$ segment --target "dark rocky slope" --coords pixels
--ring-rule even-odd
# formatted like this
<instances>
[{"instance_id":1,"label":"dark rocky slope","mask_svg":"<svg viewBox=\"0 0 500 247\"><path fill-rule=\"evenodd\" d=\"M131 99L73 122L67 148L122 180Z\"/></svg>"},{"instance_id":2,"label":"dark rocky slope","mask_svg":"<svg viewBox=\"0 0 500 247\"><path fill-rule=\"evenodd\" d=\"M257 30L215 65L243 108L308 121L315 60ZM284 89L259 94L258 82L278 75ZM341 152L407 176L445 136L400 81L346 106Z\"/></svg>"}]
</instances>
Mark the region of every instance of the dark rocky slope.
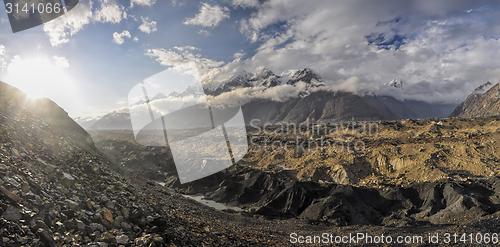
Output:
<instances>
[{"instance_id":1,"label":"dark rocky slope","mask_svg":"<svg viewBox=\"0 0 500 247\"><path fill-rule=\"evenodd\" d=\"M384 119L391 117L383 114L374 107L364 101L361 97L349 92L333 92L321 91L312 93L306 97L302 97L294 98L284 102L266 101L250 102L242 107L245 120L248 124L253 119L260 119L263 123L272 122L291 122L300 123L309 120L310 122L319 121L325 121L329 122L340 121L348 121L353 119L362 121Z\"/></svg>"},{"instance_id":2,"label":"dark rocky slope","mask_svg":"<svg viewBox=\"0 0 500 247\"><path fill-rule=\"evenodd\" d=\"M39 99L33 100L26 97L20 90L0 81L0 110L3 115L1 121L3 125L2 128L3 132L8 132L18 145L22 145L33 146L29 143L25 143L21 144L19 140L33 140L38 137L44 144L44 149L50 149L57 154L56 145L62 143L62 138L68 144L68 148L78 147L87 151L97 151L89 134L83 128L70 118L66 112L51 100L47 99ZM28 135L27 131L36 131L37 137ZM36 129L37 124L41 124L45 129ZM23 127L15 125L14 123L23 123Z\"/></svg>"},{"instance_id":3,"label":"dark rocky slope","mask_svg":"<svg viewBox=\"0 0 500 247\"><path fill-rule=\"evenodd\" d=\"M450 114L450 117L457 117L468 118L475 117L496 116L500 114L500 86L498 83L485 92L482 89L486 84L480 87L467 97L464 102L457 106L455 110Z\"/></svg>"},{"instance_id":4,"label":"dark rocky slope","mask_svg":"<svg viewBox=\"0 0 500 247\"><path fill-rule=\"evenodd\" d=\"M234 228L233 224L240 224L235 215L217 211L184 198L173 191L155 184L135 175L128 179L117 173L113 164L95 148L88 134L69 118L63 110L47 99L31 101L19 90L2 83L0 93L0 246L188 246L238 246L269 242L284 242L283 234L264 229L252 217L242 215L238 216L245 223Z\"/></svg>"},{"instance_id":5,"label":"dark rocky slope","mask_svg":"<svg viewBox=\"0 0 500 247\"><path fill-rule=\"evenodd\" d=\"M493 214L500 210L500 179L496 177L484 180L445 180L434 182L415 183L403 185L393 185L385 184L378 188L357 187L350 185L343 185L331 183L320 183L308 181L298 181L292 171L269 172L239 166L231 168L219 174L185 185L179 185L175 179L167 181L167 186L175 187L186 193L204 193L207 198L244 208L248 211L267 216L282 218L297 218L328 223L339 226L354 225L410 226L440 224L452 224L470 222L483 216Z\"/></svg>"}]
</instances>

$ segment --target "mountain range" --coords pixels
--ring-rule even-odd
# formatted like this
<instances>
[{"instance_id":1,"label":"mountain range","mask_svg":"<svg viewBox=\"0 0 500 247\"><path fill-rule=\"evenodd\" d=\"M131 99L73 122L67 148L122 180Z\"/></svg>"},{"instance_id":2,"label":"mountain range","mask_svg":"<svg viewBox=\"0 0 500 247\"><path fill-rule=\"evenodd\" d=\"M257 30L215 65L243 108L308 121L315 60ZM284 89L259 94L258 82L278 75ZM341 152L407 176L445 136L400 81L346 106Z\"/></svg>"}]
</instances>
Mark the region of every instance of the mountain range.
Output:
<instances>
[{"instance_id":1,"label":"mountain range","mask_svg":"<svg viewBox=\"0 0 500 247\"><path fill-rule=\"evenodd\" d=\"M127 111L120 111L116 110L106 114L101 117L94 119L92 124L88 125L88 121L86 127L78 120L80 119L75 119L75 121L88 130L104 130L123 129L127 129L131 130L132 128L129 112Z\"/></svg>"},{"instance_id":2,"label":"mountain range","mask_svg":"<svg viewBox=\"0 0 500 247\"><path fill-rule=\"evenodd\" d=\"M289 70L278 75L265 68L259 68L255 73L244 72L236 75L216 87L204 87L205 95L216 98L224 98L231 94L236 94L231 98L245 97L242 108L246 123L250 123L253 119L258 119L262 122L291 122L318 121L322 122L380 120L417 119L440 117L447 117L455 108L457 104L441 103L431 103L415 100L399 100L392 96L371 94L359 95L351 92L341 91L333 91L324 84L321 77L308 68L297 70ZM131 129L130 117L127 111L115 111L103 116L92 124L85 127L90 130L107 129ZM399 90L404 90L404 82L399 79L395 79L383 86L393 87ZM160 100L170 97L179 97L190 92L186 92L180 94L170 95L155 95L150 101ZM79 119L74 119L84 126L84 122ZM137 102L134 104L143 104L146 102Z\"/></svg>"}]
</instances>

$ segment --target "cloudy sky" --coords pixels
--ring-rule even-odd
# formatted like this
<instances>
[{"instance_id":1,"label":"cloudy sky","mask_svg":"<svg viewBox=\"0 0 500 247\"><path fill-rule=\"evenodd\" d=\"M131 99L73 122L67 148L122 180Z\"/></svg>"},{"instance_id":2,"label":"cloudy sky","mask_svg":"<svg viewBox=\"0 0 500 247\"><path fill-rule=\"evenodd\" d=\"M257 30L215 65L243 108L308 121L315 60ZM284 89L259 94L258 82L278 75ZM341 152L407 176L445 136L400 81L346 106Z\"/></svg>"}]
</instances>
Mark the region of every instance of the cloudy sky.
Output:
<instances>
[{"instance_id":1,"label":"cloudy sky","mask_svg":"<svg viewBox=\"0 0 500 247\"><path fill-rule=\"evenodd\" d=\"M43 25L13 34L5 11L0 11L0 79L25 91L35 97L50 97L67 110L72 117L98 115L127 105L127 96L130 89L144 79L175 65L192 61L196 62L204 84L214 87L234 74L264 66L277 73L290 69L311 68L323 78L325 84L335 89L352 91L361 94L368 92L396 94L400 99L417 99L429 101L460 102L477 86L489 80L497 84L500 73L500 1L421 0L417 1L369 1L239 0L207 1L168 0L81 0L77 6L65 15ZM405 82L404 90L392 91L382 84L399 78Z\"/></svg>"}]
</instances>

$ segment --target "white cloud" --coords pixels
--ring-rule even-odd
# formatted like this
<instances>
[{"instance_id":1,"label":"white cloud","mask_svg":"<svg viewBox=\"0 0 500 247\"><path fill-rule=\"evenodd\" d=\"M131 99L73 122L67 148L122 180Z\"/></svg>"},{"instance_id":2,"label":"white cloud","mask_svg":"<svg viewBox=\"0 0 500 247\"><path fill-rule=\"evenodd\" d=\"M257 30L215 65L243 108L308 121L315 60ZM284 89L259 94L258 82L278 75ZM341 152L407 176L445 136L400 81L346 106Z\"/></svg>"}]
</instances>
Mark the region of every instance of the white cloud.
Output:
<instances>
[{"instance_id":1,"label":"white cloud","mask_svg":"<svg viewBox=\"0 0 500 247\"><path fill-rule=\"evenodd\" d=\"M171 0L172 5L174 6L178 5L179 6L185 5L187 0Z\"/></svg>"},{"instance_id":2,"label":"white cloud","mask_svg":"<svg viewBox=\"0 0 500 247\"><path fill-rule=\"evenodd\" d=\"M143 23L140 25L138 29L143 32L146 33L156 32L157 31L157 27L156 26L157 22L155 21L149 21L149 18L147 17L145 18L141 17Z\"/></svg>"},{"instance_id":3,"label":"white cloud","mask_svg":"<svg viewBox=\"0 0 500 247\"><path fill-rule=\"evenodd\" d=\"M259 66L265 66L276 73L290 69L311 68L323 78L328 87L362 93L366 91L391 94L404 99L417 99L431 101L461 102L476 86L489 80L495 82L500 81L500 39L497 40L500 20L497 9L483 6L487 1L473 2L439 1L424 0L414 3L390 0L373 2L317 0L313 3L300 0L269 0L258 4L253 1L241 0L231 2L234 6L253 7L251 16L240 21L240 31L248 37L251 42L259 42L260 46L253 55L244 60L235 55L235 60L221 67L216 67L204 75L204 83L215 85L244 70L249 71ZM401 78L406 84L403 91L395 92L382 85L395 78ZM378 40L369 44L367 36L372 35Z\"/></svg>"},{"instance_id":4,"label":"white cloud","mask_svg":"<svg viewBox=\"0 0 500 247\"><path fill-rule=\"evenodd\" d=\"M92 9L94 3L90 0L81 0L72 10L60 17L45 23L43 27L44 31L49 35L50 41L52 46L59 46L70 41L69 37L83 29L83 27L91 22L98 21L103 22L118 23L128 17L124 7L116 3L115 0L100 0L100 8Z\"/></svg>"},{"instance_id":5,"label":"white cloud","mask_svg":"<svg viewBox=\"0 0 500 247\"><path fill-rule=\"evenodd\" d=\"M69 67L69 62L67 58L59 56L55 55L57 56L53 56L54 63L54 67L55 66L59 68L65 68Z\"/></svg>"},{"instance_id":6,"label":"white cloud","mask_svg":"<svg viewBox=\"0 0 500 247\"><path fill-rule=\"evenodd\" d=\"M270 88L262 87L264 86L257 87L237 88L231 91L223 93L215 97L209 95L210 102L215 105L223 105L232 102L237 102L242 105L254 100L269 100L282 102L294 97L298 97L299 93L305 90L306 86L304 82L300 82L295 85L287 85L285 84Z\"/></svg>"},{"instance_id":7,"label":"white cloud","mask_svg":"<svg viewBox=\"0 0 500 247\"><path fill-rule=\"evenodd\" d=\"M222 7L218 5L211 5L207 3L201 3L200 12L196 14L194 18L188 19L182 23L189 25L193 25L210 28L213 28L219 25L224 19L229 18L229 9L226 7Z\"/></svg>"},{"instance_id":8,"label":"white cloud","mask_svg":"<svg viewBox=\"0 0 500 247\"><path fill-rule=\"evenodd\" d=\"M131 35L129 31L125 30L121 33L119 33L115 32L113 35L114 42L118 44L123 44L124 42L124 37L129 38L131 38Z\"/></svg>"},{"instance_id":9,"label":"white cloud","mask_svg":"<svg viewBox=\"0 0 500 247\"><path fill-rule=\"evenodd\" d=\"M209 36L210 34L211 33L206 30L199 30L198 33L205 36Z\"/></svg>"},{"instance_id":10,"label":"white cloud","mask_svg":"<svg viewBox=\"0 0 500 247\"><path fill-rule=\"evenodd\" d=\"M233 5L239 7L244 7L242 8L251 7L258 7L260 5L259 0L232 0L231 3Z\"/></svg>"},{"instance_id":11,"label":"white cloud","mask_svg":"<svg viewBox=\"0 0 500 247\"><path fill-rule=\"evenodd\" d=\"M137 42L139 40L137 36L136 35L133 39L134 42Z\"/></svg>"},{"instance_id":12,"label":"white cloud","mask_svg":"<svg viewBox=\"0 0 500 247\"><path fill-rule=\"evenodd\" d=\"M101 9L96 11L95 16L96 20L103 22L119 23L122 19L126 19L127 17L127 12L126 14L125 9L123 6L119 5L113 0L101 0Z\"/></svg>"},{"instance_id":13,"label":"white cloud","mask_svg":"<svg viewBox=\"0 0 500 247\"><path fill-rule=\"evenodd\" d=\"M221 62L210 59L204 58L199 54L193 54L192 52L199 49L195 47L189 46L182 47L174 47L174 49L168 49L170 50L162 49L148 49L145 55L155 58L161 64L165 66L172 66L185 64L193 61L197 63L199 73L202 75L206 73L212 69L220 66L224 64L224 62Z\"/></svg>"},{"instance_id":14,"label":"white cloud","mask_svg":"<svg viewBox=\"0 0 500 247\"><path fill-rule=\"evenodd\" d=\"M236 53L233 55L234 59L240 59L246 55L247 54L243 52L240 52Z\"/></svg>"},{"instance_id":15,"label":"white cloud","mask_svg":"<svg viewBox=\"0 0 500 247\"><path fill-rule=\"evenodd\" d=\"M70 11L64 15L51 21L45 23L43 27L44 31L49 35L50 41L52 46L58 46L65 43L69 42L69 37L75 34L82 29L84 25L88 24L92 15L92 2L89 0L87 1L81 1Z\"/></svg>"},{"instance_id":16,"label":"white cloud","mask_svg":"<svg viewBox=\"0 0 500 247\"><path fill-rule=\"evenodd\" d=\"M191 46L184 46L182 47L174 46L174 50L175 49L182 52L189 51L200 50L199 48Z\"/></svg>"},{"instance_id":17,"label":"white cloud","mask_svg":"<svg viewBox=\"0 0 500 247\"><path fill-rule=\"evenodd\" d=\"M155 2L156 4L156 0L131 0L130 5L131 3L130 7L133 7L135 3L136 4L144 6L152 6Z\"/></svg>"}]
</instances>

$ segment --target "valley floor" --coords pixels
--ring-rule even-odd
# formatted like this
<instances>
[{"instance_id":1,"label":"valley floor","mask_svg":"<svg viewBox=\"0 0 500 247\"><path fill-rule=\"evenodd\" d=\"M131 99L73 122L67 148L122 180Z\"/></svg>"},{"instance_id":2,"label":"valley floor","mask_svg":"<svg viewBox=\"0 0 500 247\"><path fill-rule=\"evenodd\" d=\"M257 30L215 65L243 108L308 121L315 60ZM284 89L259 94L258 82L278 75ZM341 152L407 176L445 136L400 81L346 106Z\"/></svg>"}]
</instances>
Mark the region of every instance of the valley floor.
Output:
<instances>
[{"instance_id":1,"label":"valley floor","mask_svg":"<svg viewBox=\"0 0 500 247\"><path fill-rule=\"evenodd\" d=\"M97 150L92 143L77 138L71 139L72 132L64 133L37 120L20 119L0 122L3 126L0 135L0 246L283 246L311 242L315 244L370 245L395 245L430 246L436 241L442 245L469 245L497 243L500 230L500 183L496 150L499 118L411 120L379 122L378 136L356 136L367 144L365 151L357 153L337 153L319 152L311 155L302 153L249 153L240 163L214 175L189 184L180 185L167 147L143 147L134 142L132 133L120 131L92 132ZM200 194L212 200L240 207L243 211L217 210L186 198L181 194ZM261 136L279 141L290 136L269 133ZM328 138L342 141L351 136L329 133ZM313 139L322 137L306 134L302 138ZM164 181L166 186L159 186L158 180ZM459 167L454 160L463 159Z\"/></svg>"},{"instance_id":2,"label":"valley floor","mask_svg":"<svg viewBox=\"0 0 500 247\"><path fill-rule=\"evenodd\" d=\"M365 234L360 236L390 236L393 240L392 244L397 244L397 238L410 236L418 241L421 236L423 243L410 243L425 246L434 243L468 245L498 237L500 208L499 150L500 124L499 116L473 119L439 119L363 122L349 122L303 126L299 134L281 131L283 126L275 125L265 129L247 128L250 152L237 165L206 178L184 185L179 184L173 160L167 147L144 147L135 143L132 133L127 131L91 131L97 147L118 164L125 174L164 181L167 189L152 182L139 182L150 191L166 190L186 194L204 194L206 198L242 208L243 212L226 211L222 212L208 207L209 214L185 214L196 222L209 222L213 225L227 229L238 238L261 244L282 245L308 240L335 241L335 237L357 234ZM317 149L313 152L296 152L298 144L310 141L320 143L325 140L334 143L363 142L363 149L341 152ZM266 151L262 141L287 143L293 152ZM171 205L183 205L183 198L176 198L176 202L162 204ZM323 233L333 238L328 240ZM370 124L372 132L366 129ZM248 240L249 235L257 237Z\"/></svg>"}]
</instances>

